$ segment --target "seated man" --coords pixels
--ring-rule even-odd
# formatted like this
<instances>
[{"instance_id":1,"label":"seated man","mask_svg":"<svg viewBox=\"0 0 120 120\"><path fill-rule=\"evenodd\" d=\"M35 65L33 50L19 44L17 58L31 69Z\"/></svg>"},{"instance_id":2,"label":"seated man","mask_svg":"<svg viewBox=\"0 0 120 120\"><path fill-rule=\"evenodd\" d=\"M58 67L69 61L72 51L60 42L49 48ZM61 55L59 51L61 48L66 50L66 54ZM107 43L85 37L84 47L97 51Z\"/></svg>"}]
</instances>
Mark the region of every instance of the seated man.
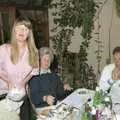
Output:
<instances>
[{"instance_id":1,"label":"seated man","mask_svg":"<svg viewBox=\"0 0 120 120\"><path fill-rule=\"evenodd\" d=\"M54 57L53 56L52 50L51 49L47 47L44 47L40 49L40 71L39 75L34 76L29 82L30 96L32 104L37 108L39 108L47 106L53 105L55 104L57 100L63 99L63 98L67 96L65 95L69 93L65 91L67 90L71 90L72 89L68 84L64 86L59 77L55 73L51 72L50 68L51 62L52 62Z\"/></svg>"}]
</instances>

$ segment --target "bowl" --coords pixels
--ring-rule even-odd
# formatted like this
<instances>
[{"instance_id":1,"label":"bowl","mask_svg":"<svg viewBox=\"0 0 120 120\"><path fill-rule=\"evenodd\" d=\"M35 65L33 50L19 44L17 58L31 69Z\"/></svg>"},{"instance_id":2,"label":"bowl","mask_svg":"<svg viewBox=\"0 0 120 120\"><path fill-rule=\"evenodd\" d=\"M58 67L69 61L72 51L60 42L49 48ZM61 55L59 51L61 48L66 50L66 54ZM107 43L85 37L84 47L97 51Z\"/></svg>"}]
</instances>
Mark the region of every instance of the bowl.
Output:
<instances>
[{"instance_id":1,"label":"bowl","mask_svg":"<svg viewBox=\"0 0 120 120\"><path fill-rule=\"evenodd\" d=\"M17 88L13 88L8 92L7 97L7 98L13 101L21 101L24 97L26 93L24 88L19 89Z\"/></svg>"}]
</instances>

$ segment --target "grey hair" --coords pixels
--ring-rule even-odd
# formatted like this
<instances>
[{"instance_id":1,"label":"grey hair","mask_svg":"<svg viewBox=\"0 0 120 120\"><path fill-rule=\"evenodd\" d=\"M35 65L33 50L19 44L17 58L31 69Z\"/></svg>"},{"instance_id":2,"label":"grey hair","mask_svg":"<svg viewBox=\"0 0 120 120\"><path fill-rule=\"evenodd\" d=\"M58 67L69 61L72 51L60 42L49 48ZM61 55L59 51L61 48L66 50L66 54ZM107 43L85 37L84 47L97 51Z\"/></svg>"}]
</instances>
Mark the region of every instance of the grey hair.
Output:
<instances>
[{"instance_id":1,"label":"grey hair","mask_svg":"<svg viewBox=\"0 0 120 120\"><path fill-rule=\"evenodd\" d=\"M40 53L40 59L45 55L49 55L50 57L51 62L53 62L54 56L52 49L48 47L41 47L39 53L40 51L39 55Z\"/></svg>"}]
</instances>

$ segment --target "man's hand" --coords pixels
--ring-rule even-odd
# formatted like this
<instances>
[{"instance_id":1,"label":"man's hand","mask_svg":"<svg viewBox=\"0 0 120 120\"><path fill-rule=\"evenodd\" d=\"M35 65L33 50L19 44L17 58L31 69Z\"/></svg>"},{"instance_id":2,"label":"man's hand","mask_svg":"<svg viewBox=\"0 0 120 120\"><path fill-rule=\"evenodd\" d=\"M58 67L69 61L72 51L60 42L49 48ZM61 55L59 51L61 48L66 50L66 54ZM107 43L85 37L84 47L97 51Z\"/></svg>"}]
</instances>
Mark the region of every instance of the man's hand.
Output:
<instances>
[{"instance_id":1,"label":"man's hand","mask_svg":"<svg viewBox=\"0 0 120 120\"><path fill-rule=\"evenodd\" d=\"M55 97L54 97L50 95L46 95L48 96L44 96L43 99L45 101L50 105L53 105L55 101Z\"/></svg>"},{"instance_id":2,"label":"man's hand","mask_svg":"<svg viewBox=\"0 0 120 120\"><path fill-rule=\"evenodd\" d=\"M65 84L64 85L64 90L67 91L65 90L70 91L74 89L67 83Z\"/></svg>"}]
</instances>

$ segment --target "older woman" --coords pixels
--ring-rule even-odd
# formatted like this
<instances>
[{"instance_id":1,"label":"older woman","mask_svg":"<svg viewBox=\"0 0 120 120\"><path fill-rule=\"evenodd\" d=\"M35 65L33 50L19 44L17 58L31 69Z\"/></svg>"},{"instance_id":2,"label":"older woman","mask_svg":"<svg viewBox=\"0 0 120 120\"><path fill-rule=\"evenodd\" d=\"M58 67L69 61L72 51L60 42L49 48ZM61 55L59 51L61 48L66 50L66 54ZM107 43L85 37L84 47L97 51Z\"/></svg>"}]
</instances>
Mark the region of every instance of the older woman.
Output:
<instances>
[{"instance_id":1,"label":"older woman","mask_svg":"<svg viewBox=\"0 0 120 120\"><path fill-rule=\"evenodd\" d=\"M7 89L8 91L7 97L4 99L0 100L0 120L6 120L10 119L15 120L19 120L19 109L23 102L23 98L25 94L25 87L28 81L32 76L33 72L37 67L37 50L34 41L33 35L31 22L27 20L16 20L14 23L11 34L11 40L9 44L4 44L0 46L0 90L2 90Z\"/></svg>"},{"instance_id":2,"label":"older woman","mask_svg":"<svg viewBox=\"0 0 120 120\"><path fill-rule=\"evenodd\" d=\"M66 85L64 90L64 86L59 77L55 73L51 72L50 67L51 64L53 60L53 53L51 49L47 47L44 47L40 49L40 74L36 76L35 76L29 81L30 95L32 103L33 104L34 104L36 108L39 108L47 106L53 105L57 102L55 101L63 98L67 95L66 94L65 90L71 90L71 87L67 85L67 87Z\"/></svg>"}]
</instances>

